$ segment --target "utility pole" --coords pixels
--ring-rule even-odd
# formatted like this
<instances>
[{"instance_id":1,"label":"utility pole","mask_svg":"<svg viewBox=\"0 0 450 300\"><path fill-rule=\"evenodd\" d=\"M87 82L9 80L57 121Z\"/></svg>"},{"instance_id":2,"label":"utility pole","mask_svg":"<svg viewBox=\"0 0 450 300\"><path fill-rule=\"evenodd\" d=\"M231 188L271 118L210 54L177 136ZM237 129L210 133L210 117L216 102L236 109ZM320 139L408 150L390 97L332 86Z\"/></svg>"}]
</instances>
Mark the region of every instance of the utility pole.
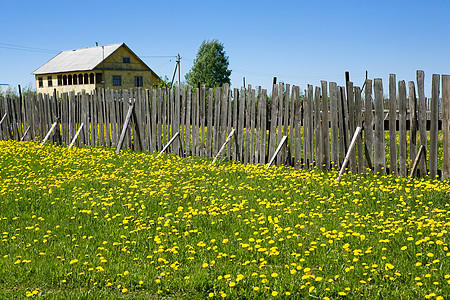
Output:
<instances>
[{"instance_id":1,"label":"utility pole","mask_svg":"<svg viewBox=\"0 0 450 300\"><path fill-rule=\"evenodd\" d=\"M180 60L181 58L179 54L177 54L177 58L178 74L178 84L181 85L181 81L180 68Z\"/></svg>"},{"instance_id":2,"label":"utility pole","mask_svg":"<svg viewBox=\"0 0 450 300\"><path fill-rule=\"evenodd\" d=\"M180 67L180 62L181 58L179 54L178 53L177 58L176 65L174 71L171 82L170 87L172 87L174 81L175 75L178 69L178 84L182 83L181 82Z\"/></svg>"}]
</instances>

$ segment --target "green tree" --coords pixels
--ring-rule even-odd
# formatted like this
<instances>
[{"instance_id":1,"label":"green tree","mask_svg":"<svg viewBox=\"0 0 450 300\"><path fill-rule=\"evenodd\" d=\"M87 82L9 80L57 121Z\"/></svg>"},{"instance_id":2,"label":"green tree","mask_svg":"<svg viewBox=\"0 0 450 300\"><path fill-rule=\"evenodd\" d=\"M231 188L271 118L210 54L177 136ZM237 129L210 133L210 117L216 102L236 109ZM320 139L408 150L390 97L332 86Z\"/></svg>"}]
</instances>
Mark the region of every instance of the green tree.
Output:
<instances>
[{"instance_id":1,"label":"green tree","mask_svg":"<svg viewBox=\"0 0 450 300\"><path fill-rule=\"evenodd\" d=\"M229 62L228 56L225 55L224 46L215 39L211 41L203 41L199 49L192 69L186 74L185 78L187 83L192 86L196 86L198 82L204 84L208 87L220 86L226 83L230 83L231 70L228 70Z\"/></svg>"}]
</instances>

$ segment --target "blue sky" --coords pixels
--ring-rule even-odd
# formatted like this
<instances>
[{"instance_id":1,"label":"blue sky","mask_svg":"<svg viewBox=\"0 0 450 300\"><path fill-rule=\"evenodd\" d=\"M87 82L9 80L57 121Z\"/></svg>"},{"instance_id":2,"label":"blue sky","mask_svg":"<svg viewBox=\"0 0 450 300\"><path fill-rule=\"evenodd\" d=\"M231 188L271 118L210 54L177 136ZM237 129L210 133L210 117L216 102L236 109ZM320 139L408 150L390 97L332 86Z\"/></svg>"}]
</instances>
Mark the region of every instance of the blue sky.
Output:
<instances>
[{"instance_id":1,"label":"blue sky","mask_svg":"<svg viewBox=\"0 0 450 300\"><path fill-rule=\"evenodd\" d=\"M175 56L179 53L181 57L181 72L182 78L191 68L199 47L203 40L217 39L223 44L230 63L232 87L240 87L245 76L246 83L271 90L272 77L276 76L280 81L305 88L307 83L317 85L321 80L334 81L341 85L345 83L344 71L349 71L351 82L362 87L367 69L370 78L382 78L386 85L390 73L397 74L397 80L414 80L416 69L425 70L426 86L430 83L432 74L450 74L450 1L393 1L196 1L84 1L12 1L0 0L2 15L0 19L1 36L0 45L0 83L7 83L13 86L34 84L34 76L30 74L60 51L101 45L124 42L151 68L161 77L171 77L175 66ZM427 95L431 87L426 87Z\"/></svg>"}]
</instances>

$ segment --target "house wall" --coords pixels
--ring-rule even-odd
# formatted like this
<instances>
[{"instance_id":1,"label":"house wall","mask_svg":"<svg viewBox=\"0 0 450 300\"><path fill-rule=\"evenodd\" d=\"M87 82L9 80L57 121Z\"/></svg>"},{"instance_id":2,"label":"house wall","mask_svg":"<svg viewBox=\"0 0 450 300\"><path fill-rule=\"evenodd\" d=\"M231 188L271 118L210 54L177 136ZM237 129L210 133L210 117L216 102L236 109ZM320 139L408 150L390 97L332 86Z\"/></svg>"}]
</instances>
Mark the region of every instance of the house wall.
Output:
<instances>
[{"instance_id":1,"label":"house wall","mask_svg":"<svg viewBox=\"0 0 450 300\"><path fill-rule=\"evenodd\" d=\"M158 85L160 80L158 76L145 65L139 59L133 52L129 51L126 47L122 46L108 57L93 70L87 71L78 71L61 73L45 74L36 75L36 89L38 93L53 93L54 89L60 93L73 91L78 92L84 91L89 92L97 88L124 89L135 88L135 76L143 76L143 89L149 89ZM121 85L117 86L113 86L113 76L121 76ZM66 76L67 80L62 82L62 86L58 84L58 75ZM70 85L69 76L77 76L77 81L75 85L73 79ZM86 73L89 78L89 83L85 84L84 80ZM94 83L90 83L90 75L94 73ZM78 78L80 74L83 76L83 83L80 84ZM52 86L48 85L48 76L51 76ZM101 74L101 80L96 79L97 74ZM42 88L39 84L39 78L42 78ZM99 84L99 81L104 82Z\"/></svg>"},{"instance_id":2,"label":"house wall","mask_svg":"<svg viewBox=\"0 0 450 300\"><path fill-rule=\"evenodd\" d=\"M36 80L36 89L37 93L47 93L52 94L55 88L57 92L62 93L73 91L78 92L84 91L89 92L96 88L95 79L95 75L96 71L95 71L79 72L72 72L58 73L37 75L35 76ZM94 84L86 83L85 85L84 80L86 74L90 78L90 74L94 74ZM62 77L66 76L67 80L67 84L58 85L58 75L61 75ZM73 76L77 76L77 84L74 83L72 78L72 84L70 84L68 79L69 75ZM83 83L79 84L78 78L80 74L83 76ZM48 76L51 76L52 86L49 86L48 80ZM39 78L42 78L43 87L39 87Z\"/></svg>"}]
</instances>

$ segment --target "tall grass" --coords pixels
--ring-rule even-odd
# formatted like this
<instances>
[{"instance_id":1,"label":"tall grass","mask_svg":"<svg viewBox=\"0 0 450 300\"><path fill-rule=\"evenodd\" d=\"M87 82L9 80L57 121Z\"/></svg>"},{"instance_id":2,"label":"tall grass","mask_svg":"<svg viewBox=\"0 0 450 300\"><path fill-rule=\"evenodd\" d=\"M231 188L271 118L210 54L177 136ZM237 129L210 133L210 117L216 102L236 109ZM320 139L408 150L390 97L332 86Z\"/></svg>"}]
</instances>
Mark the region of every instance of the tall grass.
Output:
<instances>
[{"instance_id":1,"label":"tall grass","mask_svg":"<svg viewBox=\"0 0 450 300\"><path fill-rule=\"evenodd\" d=\"M299 170L283 167L273 167L268 170L259 166L222 162L212 167L209 160L168 155L156 158L156 153L141 153L125 151L115 156L113 149L94 147L69 150L58 146L39 147L37 143L1 142L0 147L0 234L0 292L3 298L22 298L29 297L91 299L131 298L146 299L171 298L182 299L229 298L233 299L300 298L441 298L450 295L450 258L448 231L450 226L449 183L430 179L412 180L400 177L369 175L345 175L339 183L335 181L337 171Z\"/></svg>"}]
</instances>

